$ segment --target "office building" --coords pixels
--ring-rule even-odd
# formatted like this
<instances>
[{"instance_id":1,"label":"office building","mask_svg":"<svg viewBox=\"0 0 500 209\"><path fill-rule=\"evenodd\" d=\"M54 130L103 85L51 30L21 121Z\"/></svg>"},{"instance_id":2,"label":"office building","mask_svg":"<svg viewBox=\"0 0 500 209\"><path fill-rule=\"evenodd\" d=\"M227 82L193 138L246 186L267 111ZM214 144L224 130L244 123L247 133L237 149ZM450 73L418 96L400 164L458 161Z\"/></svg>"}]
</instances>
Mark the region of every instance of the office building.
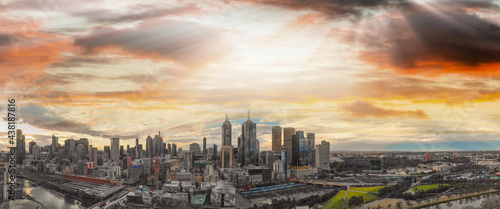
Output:
<instances>
[{"instance_id":1,"label":"office building","mask_svg":"<svg viewBox=\"0 0 500 209\"><path fill-rule=\"evenodd\" d=\"M292 161L292 136L295 135L295 129L290 127L283 129L284 149L285 151L286 149L287 155L286 161L289 165Z\"/></svg>"},{"instance_id":2,"label":"office building","mask_svg":"<svg viewBox=\"0 0 500 209\"><path fill-rule=\"evenodd\" d=\"M330 143L324 140L321 143L321 144L316 145L316 151L315 155L316 167L324 169L329 169L330 167L330 161L329 157L330 153Z\"/></svg>"},{"instance_id":3,"label":"office building","mask_svg":"<svg viewBox=\"0 0 500 209\"><path fill-rule=\"evenodd\" d=\"M233 167L234 151L234 150L233 146L222 146L221 149L221 161L222 159L221 166L223 168L229 168Z\"/></svg>"},{"instance_id":4,"label":"office building","mask_svg":"<svg viewBox=\"0 0 500 209\"><path fill-rule=\"evenodd\" d=\"M204 137L203 140L203 153L202 154L205 159L207 154L206 149L207 149L206 144L206 137Z\"/></svg>"},{"instance_id":5,"label":"office building","mask_svg":"<svg viewBox=\"0 0 500 209\"><path fill-rule=\"evenodd\" d=\"M177 156L177 146L174 142L172 145L172 156Z\"/></svg>"},{"instance_id":6,"label":"office building","mask_svg":"<svg viewBox=\"0 0 500 209\"><path fill-rule=\"evenodd\" d=\"M92 152L93 146L91 145L89 145L88 152L89 162L93 162L91 160L93 159L93 155L92 157L93 154Z\"/></svg>"},{"instance_id":7,"label":"office building","mask_svg":"<svg viewBox=\"0 0 500 209\"><path fill-rule=\"evenodd\" d=\"M37 145L35 143L32 147L32 154L34 158L32 159L36 160L40 160L40 147Z\"/></svg>"},{"instance_id":8,"label":"office building","mask_svg":"<svg viewBox=\"0 0 500 209\"><path fill-rule=\"evenodd\" d=\"M150 137L152 136L148 136L146 139L146 158L149 158L153 156L154 149L153 144L154 144L153 142L153 138Z\"/></svg>"},{"instance_id":9,"label":"office building","mask_svg":"<svg viewBox=\"0 0 500 209\"><path fill-rule=\"evenodd\" d=\"M36 142L32 141L30 142L29 143L29 154L33 154L33 146L36 145Z\"/></svg>"},{"instance_id":10,"label":"office building","mask_svg":"<svg viewBox=\"0 0 500 209\"><path fill-rule=\"evenodd\" d=\"M305 166L309 166L309 152L308 147L309 147L307 139L304 136L304 132L302 131L296 131L296 134L292 136L292 162L291 166L296 169L301 168Z\"/></svg>"},{"instance_id":11,"label":"office building","mask_svg":"<svg viewBox=\"0 0 500 209\"><path fill-rule=\"evenodd\" d=\"M194 143L190 144L189 148L190 152L194 153L195 154L201 154L201 149L199 144L197 143Z\"/></svg>"},{"instance_id":12,"label":"office building","mask_svg":"<svg viewBox=\"0 0 500 209\"><path fill-rule=\"evenodd\" d=\"M117 162L119 161L120 153L120 151L119 138L112 138L111 140L111 144L110 157L112 161Z\"/></svg>"},{"instance_id":13,"label":"office building","mask_svg":"<svg viewBox=\"0 0 500 209\"><path fill-rule=\"evenodd\" d=\"M232 134L232 126L229 120L227 113L226 112L226 117L224 123L223 121L222 130L222 139L221 146L231 146L232 144L231 140Z\"/></svg>"},{"instance_id":14,"label":"office building","mask_svg":"<svg viewBox=\"0 0 500 209\"><path fill-rule=\"evenodd\" d=\"M306 136L307 136L308 148L309 154L308 152L309 160L309 165L314 166L315 164L315 134L313 133L307 133Z\"/></svg>"},{"instance_id":15,"label":"office building","mask_svg":"<svg viewBox=\"0 0 500 209\"><path fill-rule=\"evenodd\" d=\"M52 138L51 153L52 153L54 154L58 152L57 148L58 144L58 137L55 137L53 134Z\"/></svg>"},{"instance_id":16,"label":"office building","mask_svg":"<svg viewBox=\"0 0 500 209\"><path fill-rule=\"evenodd\" d=\"M250 120L250 111L248 111L248 119L242 125L242 134L238 141L238 159L240 166L244 166L254 164L252 165L257 165L258 161L258 149L259 144L256 138L256 124Z\"/></svg>"},{"instance_id":17,"label":"office building","mask_svg":"<svg viewBox=\"0 0 500 209\"><path fill-rule=\"evenodd\" d=\"M69 159L71 159L76 149L76 140L74 139L67 139L65 142L65 149L66 157Z\"/></svg>"},{"instance_id":18,"label":"office building","mask_svg":"<svg viewBox=\"0 0 500 209\"><path fill-rule=\"evenodd\" d=\"M110 146L104 146L104 150L105 156L104 157L105 159L109 159L110 157L110 155L111 151Z\"/></svg>"},{"instance_id":19,"label":"office building","mask_svg":"<svg viewBox=\"0 0 500 209\"><path fill-rule=\"evenodd\" d=\"M25 145L25 137L22 133L22 131L21 129L17 129L16 132L16 158L17 164L22 164L23 161L25 157L26 152Z\"/></svg>"},{"instance_id":20,"label":"office building","mask_svg":"<svg viewBox=\"0 0 500 209\"><path fill-rule=\"evenodd\" d=\"M279 153L281 152L282 138L282 128L279 126L276 126L272 127L272 151L274 151L274 153Z\"/></svg>"},{"instance_id":21,"label":"office building","mask_svg":"<svg viewBox=\"0 0 500 209\"><path fill-rule=\"evenodd\" d=\"M92 155L92 158L88 160L95 163L97 163L98 155L97 153L98 151L97 147L93 147L91 151Z\"/></svg>"}]
</instances>

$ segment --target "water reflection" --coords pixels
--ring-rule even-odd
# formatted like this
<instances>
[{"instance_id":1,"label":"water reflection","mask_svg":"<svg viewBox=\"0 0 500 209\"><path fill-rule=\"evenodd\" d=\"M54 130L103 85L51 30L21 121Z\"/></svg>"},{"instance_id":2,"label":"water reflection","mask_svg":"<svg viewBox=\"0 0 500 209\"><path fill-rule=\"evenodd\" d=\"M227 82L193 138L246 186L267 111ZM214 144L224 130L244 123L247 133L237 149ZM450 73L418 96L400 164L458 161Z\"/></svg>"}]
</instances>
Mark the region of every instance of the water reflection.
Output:
<instances>
[{"instance_id":1,"label":"water reflection","mask_svg":"<svg viewBox=\"0 0 500 209\"><path fill-rule=\"evenodd\" d=\"M482 202L487 199L489 198L496 197L500 197L500 194L494 193L492 194L487 194L474 197L463 198L463 199L453 201L446 203L442 203L437 206L426 207L425 209L432 209L436 208L447 209L460 209L467 206L471 206L475 208L476 208L480 207Z\"/></svg>"},{"instance_id":2,"label":"water reflection","mask_svg":"<svg viewBox=\"0 0 500 209\"><path fill-rule=\"evenodd\" d=\"M24 181L24 191L38 201L43 204L46 208L53 209L82 209L86 208L82 206L81 202L75 200L71 198L65 198L65 195L59 193L54 191L49 190L41 186L33 185L28 181Z\"/></svg>"}]
</instances>

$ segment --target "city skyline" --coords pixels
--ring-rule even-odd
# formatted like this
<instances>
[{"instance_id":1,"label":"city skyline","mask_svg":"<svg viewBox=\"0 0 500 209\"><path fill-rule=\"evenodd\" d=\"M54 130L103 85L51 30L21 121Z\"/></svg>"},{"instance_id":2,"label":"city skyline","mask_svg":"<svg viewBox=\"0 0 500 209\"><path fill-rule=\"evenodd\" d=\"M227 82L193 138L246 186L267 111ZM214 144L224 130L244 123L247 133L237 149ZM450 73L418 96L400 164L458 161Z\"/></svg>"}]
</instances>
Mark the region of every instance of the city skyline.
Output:
<instances>
[{"instance_id":1,"label":"city skyline","mask_svg":"<svg viewBox=\"0 0 500 209\"><path fill-rule=\"evenodd\" d=\"M215 143L221 149L221 128L227 112L231 126L231 144L235 148L250 106L257 131L256 135L261 151L272 149L272 127L277 126L314 133L316 142L329 141L331 151L437 151L500 150L500 111L497 107L500 96L500 80L498 75L500 36L495 32L500 26L496 1L408 1L344 2L281 0L248 0L235 2L219 1L207 2L189 1L175 2L151 1L129 2L108 2L97 7L87 2L57 2L56 6L40 4L36 1L6 1L1 3L0 58L4 70L0 71L1 114L6 115L6 99L16 98L17 129L22 129L27 144L34 140L39 147L57 141L63 145L67 139L87 138L92 145L100 150L109 145L111 138L119 138L121 146L135 146L137 137L145 150L147 137L161 131L164 143L174 143L185 150L194 142L200 143L205 136L208 148ZM7 140L1 140L0 149L5 151L9 145ZM0 123L7 128L5 117ZM7 136L5 127L0 132Z\"/></svg>"}]
</instances>

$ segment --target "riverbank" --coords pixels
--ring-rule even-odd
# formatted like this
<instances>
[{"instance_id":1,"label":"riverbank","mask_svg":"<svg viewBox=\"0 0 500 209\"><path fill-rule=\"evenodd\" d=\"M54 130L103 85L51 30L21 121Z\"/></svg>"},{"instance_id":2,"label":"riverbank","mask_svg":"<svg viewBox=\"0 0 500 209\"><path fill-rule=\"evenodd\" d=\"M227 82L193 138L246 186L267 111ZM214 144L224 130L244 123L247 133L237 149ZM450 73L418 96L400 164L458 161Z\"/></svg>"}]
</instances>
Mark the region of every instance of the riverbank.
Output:
<instances>
[{"instance_id":1,"label":"riverbank","mask_svg":"<svg viewBox=\"0 0 500 209\"><path fill-rule=\"evenodd\" d=\"M420 204L416 201L410 200L412 201L407 201L403 199L390 198L386 198L374 201L358 207L355 209L368 209L368 207L374 208L380 205L383 208L388 208L388 205L391 205L391 207L395 207L398 202L402 202L401 209L419 209L436 205L453 201L467 198L479 196L487 194L500 192L497 190L489 190L482 192L474 193L466 195L452 195L449 197L446 195L440 195L437 199L433 198L431 202L426 203L428 200L421 200ZM406 204L410 202L410 205Z\"/></svg>"},{"instance_id":2,"label":"riverbank","mask_svg":"<svg viewBox=\"0 0 500 209\"><path fill-rule=\"evenodd\" d=\"M87 207L82 205L83 203L72 198L68 199L69 196L67 196L58 192L45 187L40 185L34 187L28 186L25 188L27 192L26 199L30 200L39 204L43 206L43 208L52 209L83 209Z\"/></svg>"},{"instance_id":3,"label":"riverbank","mask_svg":"<svg viewBox=\"0 0 500 209\"><path fill-rule=\"evenodd\" d=\"M449 202L458 200L468 198L484 195L487 194L496 193L500 192L497 190L489 190L489 191L477 193L475 193L468 195L463 196L454 198L450 198L445 200L434 202L428 204L422 205L418 205L420 206L409 208L412 209L417 209L434 206L437 205L444 203L448 203Z\"/></svg>"}]
</instances>

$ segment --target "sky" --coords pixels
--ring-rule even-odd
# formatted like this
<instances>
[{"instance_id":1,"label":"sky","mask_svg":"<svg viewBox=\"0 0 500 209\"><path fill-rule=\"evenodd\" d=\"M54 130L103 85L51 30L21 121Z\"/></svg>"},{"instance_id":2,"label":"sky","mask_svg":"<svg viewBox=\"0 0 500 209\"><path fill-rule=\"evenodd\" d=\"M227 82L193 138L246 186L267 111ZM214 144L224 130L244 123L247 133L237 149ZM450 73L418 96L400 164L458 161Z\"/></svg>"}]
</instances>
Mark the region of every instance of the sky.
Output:
<instances>
[{"instance_id":1,"label":"sky","mask_svg":"<svg viewBox=\"0 0 500 209\"><path fill-rule=\"evenodd\" d=\"M220 0L137 1L1 0L0 6L0 112L2 116L0 149L8 148L7 129L7 99L16 98L17 128L23 129L27 142L34 141L43 146L51 143L51 135L59 136L59 144L70 138L88 138L91 144L101 149L110 143L110 137L119 137L121 145L134 145L137 137L143 145L147 136L161 133L167 143L175 143L186 150L191 142L201 143L206 136L208 145L217 144L220 148L221 126L227 113L232 123L232 141L235 146L249 108L251 118L256 124L261 150L269 150L271 146L271 127L277 125L316 134L317 145L323 140L330 142L332 151L423 151L500 150L500 70L500 2L487 0L243 0L238 1Z\"/></svg>"}]
</instances>

